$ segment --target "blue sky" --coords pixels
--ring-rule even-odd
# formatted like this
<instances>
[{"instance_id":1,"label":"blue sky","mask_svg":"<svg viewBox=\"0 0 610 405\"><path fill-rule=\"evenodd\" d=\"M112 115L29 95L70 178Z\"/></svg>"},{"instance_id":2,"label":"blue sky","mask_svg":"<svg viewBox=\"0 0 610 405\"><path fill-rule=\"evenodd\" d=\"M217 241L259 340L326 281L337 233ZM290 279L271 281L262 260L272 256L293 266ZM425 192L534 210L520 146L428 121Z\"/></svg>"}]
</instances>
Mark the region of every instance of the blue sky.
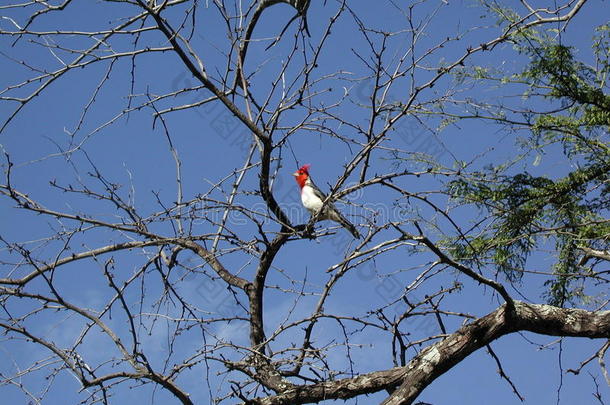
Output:
<instances>
[{"instance_id":1,"label":"blue sky","mask_svg":"<svg viewBox=\"0 0 610 405\"><path fill-rule=\"evenodd\" d=\"M113 64L102 62L68 72L22 109L0 136L0 144L14 162L13 184L50 208L70 212L88 212L103 220L116 221L120 213L108 202L56 191L48 184L82 184L102 192L89 159L108 181L121 185L119 193L145 217L172 205L177 199L175 163L160 121L153 122L151 107L121 113L151 97L198 85L171 52L160 52L138 57L132 90L131 61L126 57ZM232 183L212 187L232 171L242 167L252 145L252 136L221 104L207 104L196 108L164 115L173 145L180 156L184 201L205 194L223 200ZM316 305L317 296L331 276L325 270L342 259L347 249L355 247L348 234L339 228L336 235L317 240L290 241L277 257L268 279L265 322L268 336L282 323L308 315ZM504 161L518 154L517 135L488 122L468 121L451 124L433 133L412 117L404 117L385 146L430 154L448 168L472 160L471 169ZM324 307L327 312L364 318L369 310L395 300L432 260L430 253L411 255L408 246L403 246L364 265L343 277ZM366 43L347 14L339 19L313 75L318 78L340 71L339 78L324 79L314 88L322 92L314 102L327 105L343 100L333 113L356 125L366 126L370 112L361 105L366 102L371 82L361 79L369 73L354 51L367 54ZM274 194L296 224L305 222L309 216L300 206L297 189L291 174L299 164L311 163L315 182L326 191L333 185L353 156L354 147L318 132L312 124L311 130L299 130L276 157ZM467 48L495 38L500 33L494 18L486 17L477 1L456 1L449 4L439 1L416 6L415 21L429 24L415 51L420 55L443 38L462 32L463 36L421 61L432 66L457 58ZM550 337L514 334L492 344L505 369L528 403L555 404L561 375L558 370L559 346ZM494 360L481 349L427 387L419 400L433 404L480 402L482 398L500 405L520 403L506 382L498 376ZM73 303L100 310L112 294L101 271L105 258L72 263L55 274L57 284ZM11 202L0 198L3 238L28 244L49 261L60 249L58 242L41 240L64 226L72 226L14 209ZM132 6L111 2L79 2L37 21L33 29L92 30L136 12ZM12 46L14 39L2 36L3 71L1 89L34 75L16 61L22 60L51 72L73 56L23 40ZM365 206L340 205L353 220L363 225L374 215L393 220L436 215L426 205L415 202L396 208L393 194L376 189L367 189L345 198ZM458 281L464 284L460 292L446 296L444 308L481 316L499 306L491 291L447 270L414 292L414 300ZM174 270L180 293L197 307L221 315L244 314L224 285L196 273ZM191 42L212 77L226 68L224 54L229 44L217 13L200 1L196 31ZM592 379L584 372L577 376L564 373L597 350L601 342L566 339L562 346L563 383L560 403L594 404ZM293 43L294 23L280 43L265 52L268 41L251 43L245 71L260 69L250 91L263 100ZM607 1L590 1L562 35L584 61L591 61L590 43L594 27L607 21ZM359 373L393 366L387 336L370 330L354 335L351 352ZM455 88L458 96L523 105L526 101L513 96L519 88L473 87L462 90L448 77L418 97L421 104ZM30 326L62 347L74 343L84 324L79 317L44 313ZM208 403L209 393L202 381L208 380L213 393L227 390L227 381L237 375L217 375L219 368L212 361L208 371L203 363L177 380L199 403ZM44 349L2 336L0 343L0 373L11 373L49 355ZM125 295L134 310L177 315L169 302L154 306L164 287L152 273ZM143 316L141 337L148 359L161 368L168 349L169 323ZM542 157L528 156L516 167L537 175L560 177L572 164L552 148ZM503 43L492 52L477 54L468 62L514 71L523 67L527 59ZM375 12L370 2L359 0L351 6L372 27L397 31L407 25L400 12ZM84 398L74 377L65 372L58 374L43 403L74 403ZM302 45L317 44L337 4L313 3L307 15L312 38L298 38ZM80 251L128 240L128 235L96 229L74 236L70 249ZM123 282L139 270L156 248L114 254L117 278ZM255 33L256 38L273 37L294 11L284 4L269 9ZM118 387L116 404L145 398L152 403L169 403L165 391L137 387L137 383ZM86 339L81 353L90 365L103 363L111 344L95 330ZM223 265L251 279L256 261L224 244ZM206 331L207 340L218 336L238 344L247 344L246 328L236 322L216 325ZM412 192L431 192L442 187L443 176L407 176L398 183ZM194 329L182 334L171 361L182 359L201 347L201 333ZM197 101L210 95L206 90L195 90L156 103L158 110ZM519 292L534 302L541 302L544 278L531 276L518 286ZM391 39L384 62L391 66L410 43L410 35L402 32ZM319 346L343 338L335 323L321 321L315 332ZM440 332L435 322L413 320L407 323L415 339ZM230 217L242 239L249 239L257 230L241 216ZM536 254L527 264L529 269L549 271L555 257ZM276 351L302 339L299 327L271 343ZM329 120L318 123L348 138L359 136L351 127ZM393 169L386 153L375 153L372 172L382 173ZM472 209L456 208L452 215L465 228L478 216ZM265 212L261 199L251 193L239 196L239 205ZM297 125L306 112L297 108L284 116L279 124L287 128ZM7 403L27 403L17 388L0 386ZM22 380L37 393L44 387L44 373L33 373ZM118 310L106 321L123 335L127 333L125 317ZM410 93L406 78L391 91L389 99L402 100ZM345 349L330 350L328 360L339 369L345 367ZM149 33L141 39L147 46L161 48L168 45L158 33ZM244 179L243 191L257 190L258 173L251 169ZM596 364L584 369L596 376L605 399L610 393ZM192 223L194 235L212 232L216 229L203 219ZM129 52L134 45L126 38L112 41L113 52ZM23 24L26 18L23 10L2 9L0 14ZM196 258L185 252L179 259L200 271L210 271ZM165 220L150 225L155 232L171 236L173 227ZM89 45L91 40L77 36L60 39L74 47ZM379 403L386 395L378 394L347 403ZM9 117L16 104L0 102L0 117ZM418 83L426 81L434 72L420 70L415 78ZM286 83L293 81L299 70L291 66L286 72ZM448 330L458 329L462 319L447 318ZM281 291L304 288L306 295L295 301L297 295ZM28 309L22 301L9 304L19 313ZM423 123L437 129L440 119L432 116ZM429 197L440 206L448 201L432 192ZM167 14L176 25L183 8ZM60 154L78 145L87 153ZM0 23L2 30L14 29L5 17ZM265 230L277 231L278 225L267 220ZM3 260L15 260L6 249L0 251ZM50 35L36 39L39 43L56 40ZM412 171L426 167L409 161ZM14 90L11 96L24 96L23 90ZM138 307L143 290L145 309ZM45 290L41 281L31 288ZM346 186L358 180L352 175ZM439 221L446 232L450 225Z\"/></svg>"}]
</instances>

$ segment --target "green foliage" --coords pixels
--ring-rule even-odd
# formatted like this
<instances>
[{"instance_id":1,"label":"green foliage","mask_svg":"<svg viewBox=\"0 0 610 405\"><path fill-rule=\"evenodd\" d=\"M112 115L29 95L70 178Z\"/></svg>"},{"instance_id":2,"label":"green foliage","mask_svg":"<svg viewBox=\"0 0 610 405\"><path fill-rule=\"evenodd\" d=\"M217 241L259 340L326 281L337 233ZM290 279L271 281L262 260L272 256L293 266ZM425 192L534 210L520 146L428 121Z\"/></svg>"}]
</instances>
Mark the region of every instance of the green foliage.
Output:
<instances>
[{"instance_id":1,"label":"green foliage","mask_svg":"<svg viewBox=\"0 0 610 405\"><path fill-rule=\"evenodd\" d=\"M561 117L552 117L563 120L555 125L561 129L563 123L572 132L583 126L590 127L601 126L610 127L610 97L603 92L599 79L599 73L594 69L574 60L572 48L558 44L550 44L532 50L532 62L530 67L522 76L531 79L534 86L549 88L546 97L567 101L573 106L566 110L570 115ZM548 118L539 117L544 121L537 123L539 128L544 128Z\"/></svg>"},{"instance_id":2,"label":"green foliage","mask_svg":"<svg viewBox=\"0 0 610 405\"><path fill-rule=\"evenodd\" d=\"M465 174L448 184L448 194L459 202L473 204L486 213L485 230L467 242L458 242L452 253L461 260L491 263L511 281L520 281L527 260L534 250L539 250L551 243L557 252L552 277L547 282L546 299L555 306L588 299L579 281L592 270L582 265L583 253L579 246L608 250L610 235L610 227L607 217L610 206L610 149L608 145L608 133L610 129L610 95L606 94L610 55L610 25L603 25L596 30L597 34L593 41L593 50L598 62L593 67L576 60L573 49L556 41L554 36L529 32L515 37L516 48L530 58L530 63L523 72L494 79L486 76L488 72L475 69L473 79L526 84L525 101L534 102L534 97L539 97L549 103L549 112L530 113L531 138L529 143L541 154L553 143L561 143L566 158L574 169L563 177L551 179L547 177L533 176L526 172L507 175L506 166L497 166L473 173Z\"/></svg>"}]
</instances>

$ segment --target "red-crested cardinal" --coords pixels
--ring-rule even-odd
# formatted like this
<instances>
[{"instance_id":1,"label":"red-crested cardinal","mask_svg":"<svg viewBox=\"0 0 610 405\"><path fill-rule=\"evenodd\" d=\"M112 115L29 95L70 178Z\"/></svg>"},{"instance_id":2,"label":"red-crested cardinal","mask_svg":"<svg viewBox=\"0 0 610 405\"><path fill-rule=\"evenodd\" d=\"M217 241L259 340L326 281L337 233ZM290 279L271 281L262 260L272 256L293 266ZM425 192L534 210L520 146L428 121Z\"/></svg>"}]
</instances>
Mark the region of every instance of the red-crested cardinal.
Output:
<instances>
[{"instance_id":1,"label":"red-crested cardinal","mask_svg":"<svg viewBox=\"0 0 610 405\"><path fill-rule=\"evenodd\" d=\"M323 204L327 197L313 182L309 174L309 170L310 164L304 164L297 172L293 173L301 191L301 200L303 205L310 213L313 216L317 215L324 204L324 211L317 216L317 220L331 220L337 222L349 231L357 240L361 237L356 227L347 220L342 215L330 201Z\"/></svg>"}]
</instances>

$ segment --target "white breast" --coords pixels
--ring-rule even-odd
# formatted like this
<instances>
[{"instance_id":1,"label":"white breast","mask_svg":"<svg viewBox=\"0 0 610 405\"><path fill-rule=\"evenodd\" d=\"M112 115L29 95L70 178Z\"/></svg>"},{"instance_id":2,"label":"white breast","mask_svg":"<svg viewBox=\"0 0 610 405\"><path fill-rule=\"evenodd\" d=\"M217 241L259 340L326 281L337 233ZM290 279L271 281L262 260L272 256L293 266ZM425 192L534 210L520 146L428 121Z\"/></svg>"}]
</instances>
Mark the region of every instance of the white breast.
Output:
<instances>
[{"instance_id":1,"label":"white breast","mask_svg":"<svg viewBox=\"0 0 610 405\"><path fill-rule=\"evenodd\" d=\"M315 192L311 186L305 185L301 191L301 199L303 206L313 214L320 210L324 202L315 194Z\"/></svg>"}]
</instances>

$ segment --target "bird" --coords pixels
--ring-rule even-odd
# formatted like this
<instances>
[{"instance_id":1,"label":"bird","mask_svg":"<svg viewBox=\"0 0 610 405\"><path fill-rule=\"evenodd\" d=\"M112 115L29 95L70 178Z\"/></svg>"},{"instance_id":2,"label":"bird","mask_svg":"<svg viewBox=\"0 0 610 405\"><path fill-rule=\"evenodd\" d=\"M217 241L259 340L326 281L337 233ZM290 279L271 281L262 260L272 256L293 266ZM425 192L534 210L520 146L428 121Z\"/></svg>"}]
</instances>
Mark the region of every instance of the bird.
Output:
<instances>
[{"instance_id":1,"label":"bird","mask_svg":"<svg viewBox=\"0 0 610 405\"><path fill-rule=\"evenodd\" d=\"M317 217L317 220L330 220L338 223L350 232L354 238L359 239L360 235L356 227L351 223L339 212L331 201L324 202L328 198L313 182L309 173L310 164L305 164L294 173L295 179L300 188L301 198L302 205L311 213L312 217ZM322 208L323 206L323 211L319 213Z\"/></svg>"}]
</instances>

